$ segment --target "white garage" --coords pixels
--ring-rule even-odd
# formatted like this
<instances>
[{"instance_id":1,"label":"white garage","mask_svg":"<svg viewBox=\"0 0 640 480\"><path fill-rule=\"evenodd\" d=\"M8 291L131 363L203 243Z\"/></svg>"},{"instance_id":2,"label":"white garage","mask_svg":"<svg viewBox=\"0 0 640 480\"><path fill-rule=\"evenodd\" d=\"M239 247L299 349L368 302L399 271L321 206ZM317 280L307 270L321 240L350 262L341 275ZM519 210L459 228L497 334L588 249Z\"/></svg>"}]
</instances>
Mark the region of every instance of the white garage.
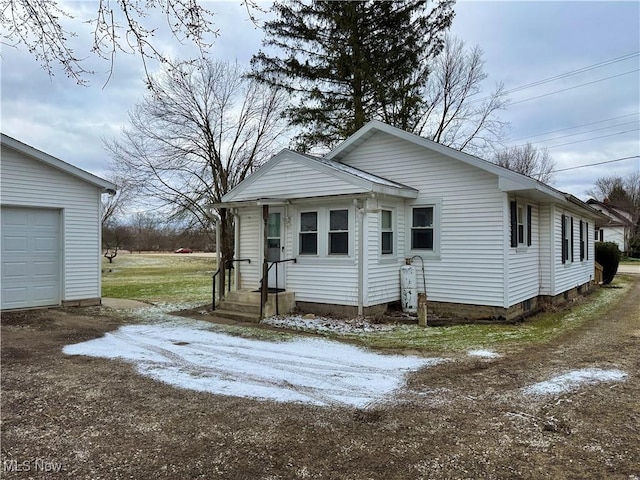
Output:
<instances>
[{"instance_id":1,"label":"white garage","mask_svg":"<svg viewBox=\"0 0 640 480\"><path fill-rule=\"evenodd\" d=\"M2 310L17 309L59 305L88 305L100 303L101 277L101 195L116 190L113 184L3 134L1 148L0 175L0 302Z\"/></svg>"}]
</instances>

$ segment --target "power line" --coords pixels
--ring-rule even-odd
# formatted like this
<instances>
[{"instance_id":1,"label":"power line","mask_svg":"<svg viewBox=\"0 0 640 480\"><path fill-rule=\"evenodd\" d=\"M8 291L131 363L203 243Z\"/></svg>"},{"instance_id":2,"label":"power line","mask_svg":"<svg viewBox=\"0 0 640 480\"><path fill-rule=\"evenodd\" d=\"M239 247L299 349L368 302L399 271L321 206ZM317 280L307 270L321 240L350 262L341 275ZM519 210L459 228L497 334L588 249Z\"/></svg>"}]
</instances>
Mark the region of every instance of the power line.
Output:
<instances>
[{"instance_id":1,"label":"power line","mask_svg":"<svg viewBox=\"0 0 640 480\"><path fill-rule=\"evenodd\" d=\"M640 69L633 70L596 80L578 85L555 91L521 100L507 104L510 106L541 98L555 94L571 90L585 86L597 83L621 76L626 75L633 73L638 72Z\"/></svg>"},{"instance_id":2,"label":"power line","mask_svg":"<svg viewBox=\"0 0 640 480\"><path fill-rule=\"evenodd\" d=\"M640 128L638 129L628 130L623 132L619 132L611 134L596 137L592 137L587 139L579 140L551 146L545 147L545 148L549 149L568 145L585 142L603 138L605 138L632 132L636 132L636 131L640 130Z\"/></svg>"},{"instance_id":3,"label":"power line","mask_svg":"<svg viewBox=\"0 0 640 480\"><path fill-rule=\"evenodd\" d=\"M594 132L618 127L638 123L640 119L620 124L603 127L585 131L569 134L547 139L539 140L536 142L548 142L570 137L581 135Z\"/></svg>"},{"instance_id":4,"label":"power line","mask_svg":"<svg viewBox=\"0 0 640 480\"><path fill-rule=\"evenodd\" d=\"M506 95L529 88L530 88L554 81L569 77L577 74L582 73L598 68L623 61L640 55L640 51L631 53L586 66L579 69L563 73L558 75L515 87L502 92ZM469 102L470 103L479 102L490 98L493 96L489 95Z\"/></svg>"},{"instance_id":5,"label":"power line","mask_svg":"<svg viewBox=\"0 0 640 480\"><path fill-rule=\"evenodd\" d=\"M636 116L640 115L640 112L635 112L635 113L619 116L597 121L575 126L565 128L547 132L514 139L509 141L509 143L527 139L546 135L574 129L606 122L609 121L625 118L631 116Z\"/></svg>"},{"instance_id":6,"label":"power line","mask_svg":"<svg viewBox=\"0 0 640 480\"><path fill-rule=\"evenodd\" d=\"M550 174L551 173L555 173L578 169L587 167L600 165L607 164L636 158L640 158L640 155L625 157L606 161L587 164L571 167L561 169L551 170Z\"/></svg>"}]
</instances>

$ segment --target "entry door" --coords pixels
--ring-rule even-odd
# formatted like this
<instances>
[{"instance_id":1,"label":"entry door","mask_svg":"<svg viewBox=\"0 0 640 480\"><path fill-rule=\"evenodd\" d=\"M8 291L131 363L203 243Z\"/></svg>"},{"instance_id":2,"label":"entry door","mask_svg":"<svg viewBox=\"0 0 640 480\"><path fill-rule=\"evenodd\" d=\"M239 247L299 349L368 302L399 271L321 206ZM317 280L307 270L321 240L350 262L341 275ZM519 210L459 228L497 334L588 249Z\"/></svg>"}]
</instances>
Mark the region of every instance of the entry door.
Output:
<instances>
[{"instance_id":1,"label":"entry door","mask_svg":"<svg viewBox=\"0 0 640 480\"><path fill-rule=\"evenodd\" d=\"M269 263L283 259L284 247L284 236L283 213L282 209L275 208L269 213L267 225L267 245L268 249L267 254L267 259ZM269 270L268 283L268 288L274 288L285 289L285 278L286 270L285 263L280 263L275 265ZM276 268L277 270L277 287L276 284Z\"/></svg>"}]
</instances>

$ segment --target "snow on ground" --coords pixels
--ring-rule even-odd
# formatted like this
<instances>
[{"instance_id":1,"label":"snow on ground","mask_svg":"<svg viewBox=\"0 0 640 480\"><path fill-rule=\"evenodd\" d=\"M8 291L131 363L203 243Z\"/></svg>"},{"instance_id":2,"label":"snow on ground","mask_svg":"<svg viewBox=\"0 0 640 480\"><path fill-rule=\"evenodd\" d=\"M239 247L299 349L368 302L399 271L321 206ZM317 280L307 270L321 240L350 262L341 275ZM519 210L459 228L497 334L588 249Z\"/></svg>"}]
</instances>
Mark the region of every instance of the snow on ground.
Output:
<instances>
[{"instance_id":1,"label":"snow on ground","mask_svg":"<svg viewBox=\"0 0 640 480\"><path fill-rule=\"evenodd\" d=\"M501 355L495 352L488 350L479 349L475 350L471 350L467 351L467 355L485 358L497 358L501 356Z\"/></svg>"},{"instance_id":2,"label":"snow on ground","mask_svg":"<svg viewBox=\"0 0 640 480\"><path fill-rule=\"evenodd\" d=\"M595 368L587 368L573 371L554 377L549 380L537 383L524 388L523 393L531 395L538 395L559 394L569 392L575 390L584 384L593 384L601 382L606 382L623 381L628 374L620 370L606 370Z\"/></svg>"},{"instance_id":3,"label":"snow on ground","mask_svg":"<svg viewBox=\"0 0 640 480\"><path fill-rule=\"evenodd\" d=\"M346 405L363 408L386 397L403 386L406 372L441 363L445 359L378 354L338 342L319 339L303 339L285 342L274 342L236 337L211 330L211 325L204 322L172 318L174 320L150 324L125 326L98 339L64 347L65 354L122 359L135 363L138 371L142 374L177 387L212 393L289 402L299 402L325 406L332 405Z\"/></svg>"},{"instance_id":4,"label":"snow on ground","mask_svg":"<svg viewBox=\"0 0 640 480\"><path fill-rule=\"evenodd\" d=\"M372 323L365 319L349 319L345 320L322 317L307 318L302 316L294 315L276 316L264 319L261 323L280 328L288 328L296 330L330 332L338 334L367 333L379 331L389 331L399 327L399 325L389 324L380 324Z\"/></svg>"}]
</instances>

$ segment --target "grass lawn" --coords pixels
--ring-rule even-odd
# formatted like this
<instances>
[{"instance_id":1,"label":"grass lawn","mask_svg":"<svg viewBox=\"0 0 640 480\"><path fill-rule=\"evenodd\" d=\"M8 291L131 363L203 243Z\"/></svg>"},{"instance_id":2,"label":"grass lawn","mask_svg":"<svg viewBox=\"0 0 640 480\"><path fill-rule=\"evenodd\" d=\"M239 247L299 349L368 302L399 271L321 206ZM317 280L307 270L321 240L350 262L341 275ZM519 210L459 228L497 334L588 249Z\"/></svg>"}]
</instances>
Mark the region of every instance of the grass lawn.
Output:
<instances>
[{"instance_id":1,"label":"grass lawn","mask_svg":"<svg viewBox=\"0 0 640 480\"><path fill-rule=\"evenodd\" d=\"M120 253L111 264L103 257L102 292L103 297L132 299L150 302L195 302L210 303L212 284L212 274L217 270L215 256L202 256L186 254L124 254Z\"/></svg>"},{"instance_id":2,"label":"grass lawn","mask_svg":"<svg viewBox=\"0 0 640 480\"><path fill-rule=\"evenodd\" d=\"M580 299L571 306L541 313L522 323L502 325L463 325L447 327L420 327L416 325L400 325L389 331L346 333L312 331L327 338L333 338L377 349L406 349L435 352L460 352L472 349L490 349L503 353L535 343L545 342L578 328L596 317L601 316L629 291L631 283L629 277L617 276L611 285L598 289L587 298ZM183 254L120 254L111 265L105 258L103 265L103 287L102 292L104 297L135 299L155 303L209 303L211 295L211 277L216 268L215 257ZM287 341L297 337L289 331L235 326L226 326L222 329L235 335L251 338Z\"/></svg>"}]
</instances>

